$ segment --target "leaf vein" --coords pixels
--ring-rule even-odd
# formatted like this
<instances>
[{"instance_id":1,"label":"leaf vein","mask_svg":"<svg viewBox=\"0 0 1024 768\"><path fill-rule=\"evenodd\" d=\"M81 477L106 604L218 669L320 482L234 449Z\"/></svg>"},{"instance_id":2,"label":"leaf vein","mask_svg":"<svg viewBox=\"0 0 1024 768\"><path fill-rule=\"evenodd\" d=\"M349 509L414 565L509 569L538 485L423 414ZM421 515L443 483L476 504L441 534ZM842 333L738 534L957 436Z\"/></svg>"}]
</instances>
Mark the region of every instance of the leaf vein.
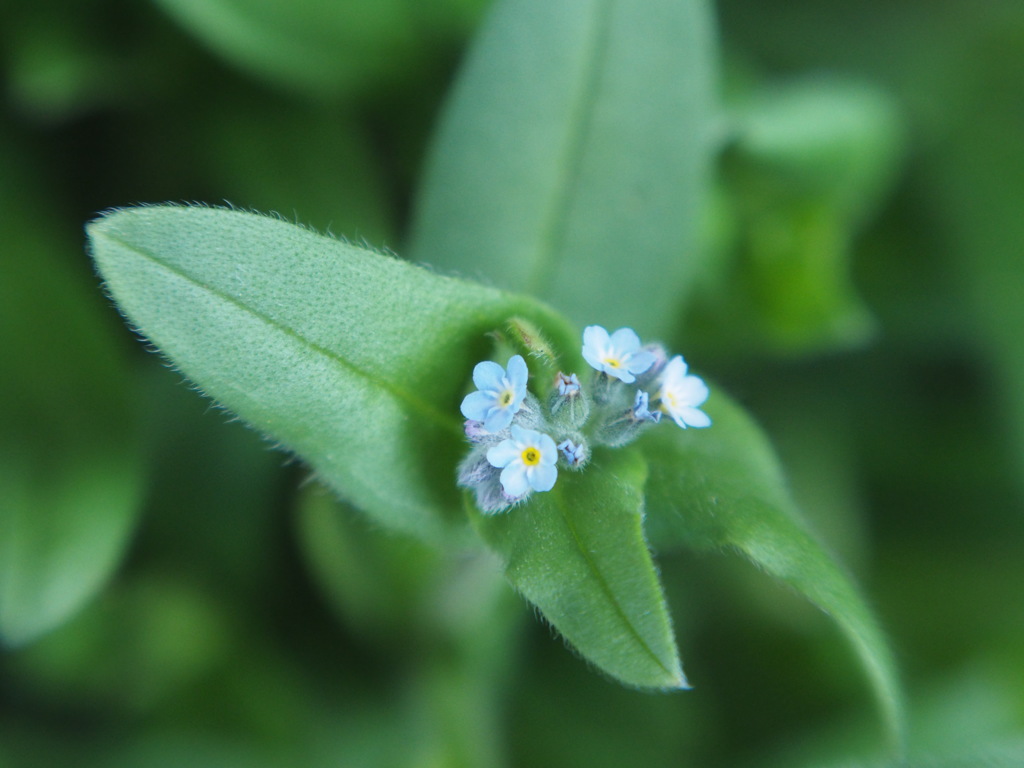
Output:
<instances>
[{"instance_id":1,"label":"leaf vein","mask_svg":"<svg viewBox=\"0 0 1024 768\"><path fill-rule=\"evenodd\" d=\"M573 200L573 192L578 185L588 140L593 126L595 107L603 71L601 52L605 45L609 31L610 6L614 0L598 0L591 32L585 54L584 74L575 106L571 113L565 149L549 215L542 227L539 245L527 288L528 292L538 295L542 294L554 268L554 254L562 250Z\"/></svg>"},{"instance_id":2,"label":"leaf vein","mask_svg":"<svg viewBox=\"0 0 1024 768\"><path fill-rule=\"evenodd\" d=\"M584 546L580 537L570 518L562 493L556 492L554 496L556 505L575 543L587 566L595 576L598 584L607 597L615 612L633 637L655 662L670 678L677 679L677 674L666 666L658 655L637 629L627 615L598 566Z\"/></svg>"},{"instance_id":3,"label":"leaf vein","mask_svg":"<svg viewBox=\"0 0 1024 768\"><path fill-rule=\"evenodd\" d=\"M415 396L406 390L365 370L341 355L311 340L292 327L256 309L230 294L197 279L184 270L166 262L147 250L124 240L108 232L103 232L103 236L182 279L204 290L256 318L265 324L290 337L349 372L364 379L373 385L385 391L408 408L451 432L461 434L461 428L456 420L431 403Z\"/></svg>"}]
</instances>

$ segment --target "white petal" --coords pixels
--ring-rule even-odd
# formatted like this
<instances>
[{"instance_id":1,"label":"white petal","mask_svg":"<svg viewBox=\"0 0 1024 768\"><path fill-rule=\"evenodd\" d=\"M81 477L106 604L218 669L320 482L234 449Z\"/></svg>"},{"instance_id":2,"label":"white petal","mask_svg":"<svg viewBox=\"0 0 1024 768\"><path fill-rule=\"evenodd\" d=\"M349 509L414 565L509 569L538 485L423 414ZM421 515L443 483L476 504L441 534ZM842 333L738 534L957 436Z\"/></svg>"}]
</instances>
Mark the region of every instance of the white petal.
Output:
<instances>
[{"instance_id":1,"label":"white petal","mask_svg":"<svg viewBox=\"0 0 1024 768\"><path fill-rule=\"evenodd\" d=\"M682 357L677 355L672 358L667 364L662 375L662 379L666 387L672 387L675 382L679 381L686 375L687 369L687 365Z\"/></svg>"},{"instance_id":2,"label":"white petal","mask_svg":"<svg viewBox=\"0 0 1024 768\"><path fill-rule=\"evenodd\" d=\"M636 380L634 375L625 368L617 368L605 367L604 372L616 378L617 378L624 383L628 384L632 383Z\"/></svg>"},{"instance_id":3,"label":"white petal","mask_svg":"<svg viewBox=\"0 0 1024 768\"><path fill-rule=\"evenodd\" d=\"M694 376L686 376L677 386L675 392L678 400L690 406L698 406L705 402L709 395L709 391L706 385L700 377Z\"/></svg>"},{"instance_id":4,"label":"white petal","mask_svg":"<svg viewBox=\"0 0 1024 768\"><path fill-rule=\"evenodd\" d=\"M600 326L595 325L586 327L583 334L584 347L589 347L595 350L599 350L606 346L609 340L609 335L606 329Z\"/></svg>"},{"instance_id":5,"label":"white petal","mask_svg":"<svg viewBox=\"0 0 1024 768\"><path fill-rule=\"evenodd\" d=\"M584 347L582 350L582 355L587 363L593 368L599 371L603 370L603 364L600 358L600 355L592 349L588 347Z\"/></svg>"},{"instance_id":6,"label":"white petal","mask_svg":"<svg viewBox=\"0 0 1024 768\"><path fill-rule=\"evenodd\" d=\"M640 340L637 334L631 328L625 327L617 330L611 334L610 341L613 347L618 351L627 353L636 350L640 347Z\"/></svg>"},{"instance_id":7,"label":"white petal","mask_svg":"<svg viewBox=\"0 0 1024 768\"><path fill-rule=\"evenodd\" d=\"M687 407L680 409L679 416L687 425L696 428L703 428L711 425L711 419L706 413L696 408Z\"/></svg>"}]
</instances>

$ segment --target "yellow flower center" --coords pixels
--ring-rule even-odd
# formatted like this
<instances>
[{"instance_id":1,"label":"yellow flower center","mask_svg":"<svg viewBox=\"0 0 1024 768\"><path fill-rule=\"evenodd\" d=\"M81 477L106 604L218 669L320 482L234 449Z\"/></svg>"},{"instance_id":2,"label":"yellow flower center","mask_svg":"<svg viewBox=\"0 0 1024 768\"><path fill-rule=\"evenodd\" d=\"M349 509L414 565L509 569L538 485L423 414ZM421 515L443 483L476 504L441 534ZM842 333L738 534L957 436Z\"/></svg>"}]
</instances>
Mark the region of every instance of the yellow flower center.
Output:
<instances>
[{"instance_id":1,"label":"yellow flower center","mask_svg":"<svg viewBox=\"0 0 1024 768\"><path fill-rule=\"evenodd\" d=\"M539 464L541 459L541 455L539 450L532 446L523 450L521 457L523 463L528 466L534 466Z\"/></svg>"},{"instance_id":2,"label":"yellow flower center","mask_svg":"<svg viewBox=\"0 0 1024 768\"><path fill-rule=\"evenodd\" d=\"M616 369L621 367L621 363L619 359L615 358L606 358L604 361L606 365Z\"/></svg>"},{"instance_id":3,"label":"yellow flower center","mask_svg":"<svg viewBox=\"0 0 1024 768\"><path fill-rule=\"evenodd\" d=\"M514 394L512 390L505 389L501 394L499 400L499 405L502 407L506 407L511 404L514 398Z\"/></svg>"}]
</instances>

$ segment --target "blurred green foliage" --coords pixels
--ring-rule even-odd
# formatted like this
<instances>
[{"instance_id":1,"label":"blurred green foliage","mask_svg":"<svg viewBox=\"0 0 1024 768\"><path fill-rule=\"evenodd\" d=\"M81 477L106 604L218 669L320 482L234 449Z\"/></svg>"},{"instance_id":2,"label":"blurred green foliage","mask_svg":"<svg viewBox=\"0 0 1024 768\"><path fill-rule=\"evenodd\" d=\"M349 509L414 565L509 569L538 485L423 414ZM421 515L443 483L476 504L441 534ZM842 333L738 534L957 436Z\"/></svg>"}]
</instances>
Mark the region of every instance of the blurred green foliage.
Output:
<instances>
[{"instance_id":1,"label":"blurred green foliage","mask_svg":"<svg viewBox=\"0 0 1024 768\"><path fill-rule=\"evenodd\" d=\"M234 27L230 46L182 3L44 2L3 8L2 56L0 346L5 362L0 413L0 635L15 642L4 569L19 538L10 521L28 521L52 554L61 542L94 543L51 564L74 569L73 590L59 590L62 619L107 578L110 583L72 619L35 642L0 655L0 766L525 765L884 766L866 687L828 623L793 596L734 559L662 553L659 559L693 691L658 697L620 688L574 659L493 580L494 565L457 554L443 560L379 531L302 483L307 473L202 401L123 330L82 253L82 223L99 211L144 200L225 200L401 250L425 148L447 84L484 4L475 2L390 3L357 39L362 56L348 69L322 41L324 3L259 3L261 26ZM1024 764L1024 605L1024 483L1024 272L1020 210L1024 209L1024 11L1015 0L816 3L721 0L717 9L728 78L725 142L707 215L702 289L684 306L668 338L758 415L782 453L796 497L830 546L851 564L887 627L908 687L912 767ZM64 579L28 550L41 575ZM89 535L69 535L85 516Z\"/></svg>"}]
</instances>

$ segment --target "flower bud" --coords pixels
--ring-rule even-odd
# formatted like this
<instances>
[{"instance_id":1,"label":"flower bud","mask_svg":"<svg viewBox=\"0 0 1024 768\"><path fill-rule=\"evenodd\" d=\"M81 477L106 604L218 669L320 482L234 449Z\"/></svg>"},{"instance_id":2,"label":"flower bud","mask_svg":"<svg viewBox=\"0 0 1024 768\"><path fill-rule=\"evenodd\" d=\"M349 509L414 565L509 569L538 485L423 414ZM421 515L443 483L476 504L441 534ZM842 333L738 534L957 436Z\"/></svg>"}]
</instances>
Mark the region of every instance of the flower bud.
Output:
<instances>
[{"instance_id":1,"label":"flower bud","mask_svg":"<svg viewBox=\"0 0 1024 768\"><path fill-rule=\"evenodd\" d=\"M493 514L505 511L515 503L504 494L500 481L500 469L492 465L487 459L488 444L493 444L492 436L488 433L488 443L476 447L459 465L456 484L474 491L478 508L486 514Z\"/></svg>"},{"instance_id":2,"label":"flower bud","mask_svg":"<svg viewBox=\"0 0 1024 768\"><path fill-rule=\"evenodd\" d=\"M486 454L487 450L486 446L480 446L471 451L459 465L457 475L457 484L462 487L473 488L485 482L497 473L494 467L487 461Z\"/></svg>"},{"instance_id":3,"label":"flower bud","mask_svg":"<svg viewBox=\"0 0 1024 768\"><path fill-rule=\"evenodd\" d=\"M546 430L546 423L540 402L532 393L527 393L520 409L514 419L514 423L523 428L536 431L542 431Z\"/></svg>"},{"instance_id":4,"label":"flower bud","mask_svg":"<svg viewBox=\"0 0 1024 768\"><path fill-rule=\"evenodd\" d=\"M494 514L506 511L515 504L515 500L509 499L503 490L499 479L500 473L496 472L491 479L482 483L475 488L476 502L480 511L486 514Z\"/></svg>"},{"instance_id":5,"label":"flower bud","mask_svg":"<svg viewBox=\"0 0 1024 768\"><path fill-rule=\"evenodd\" d=\"M567 438L558 444L557 448L570 469L577 470L582 469L589 458L589 450L585 440L580 435L575 434L575 441Z\"/></svg>"},{"instance_id":6,"label":"flower bud","mask_svg":"<svg viewBox=\"0 0 1024 768\"><path fill-rule=\"evenodd\" d=\"M617 447L625 445L635 440L646 425L659 423L661 416L660 412L650 412L649 407L649 393L637 389L633 407L612 418L601 427L598 433L598 437L602 443L611 447Z\"/></svg>"},{"instance_id":7,"label":"flower bud","mask_svg":"<svg viewBox=\"0 0 1024 768\"><path fill-rule=\"evenodd\" d=\"M555 382L555 389L550 396L548 405L553 424L557 431L566 431L577 430L585 424L590 414L590 407L589 400L581 387L576 374L566 375L560 371Z\"/></svg>"}]
</instances>

